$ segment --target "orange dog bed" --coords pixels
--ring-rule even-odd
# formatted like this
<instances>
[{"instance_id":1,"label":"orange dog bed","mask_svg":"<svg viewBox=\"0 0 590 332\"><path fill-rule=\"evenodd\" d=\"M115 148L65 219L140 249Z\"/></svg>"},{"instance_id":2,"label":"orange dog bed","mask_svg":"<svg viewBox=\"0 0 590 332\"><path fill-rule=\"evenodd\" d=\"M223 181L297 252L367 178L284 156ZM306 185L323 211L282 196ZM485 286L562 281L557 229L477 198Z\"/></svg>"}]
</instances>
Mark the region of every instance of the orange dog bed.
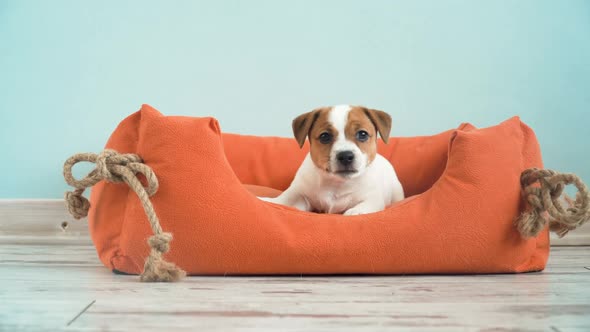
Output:
<instances>
[{"instance_id":1,"label":"orange dog bed","mask_svg":"<svg viewBox=\"0 0 590 332\"><path fill-rule=\"evenodd\" d=\"M163 230L174 235L165 258L192 275L319 274L420 274L499 273L538 271L544 269L549 254L549 238L547 226L535 237L523 239L515 226L515 219L524 208L519 180L523 169L542 166L539 146L532 130L515 117L493 127L478 129L468 124L433 136L391 138L389 144L379 144L378 151L393 163L408 198L377 213L355 216L316 214L261 201L254 195L275 194L287 188L307 151L307 146L300 150L294 139L222 134L216 119L173 116L165 116L145 104L140 110L122 121L105 146L121 153L137 153L154 172L159 180L159 191L150 198ZM91 191L89 219L90 233L101 261L110 269L131 274L141 274L150 249L145 240L153 234L140 201L128 186L100 181Z\"/></svg>"}]
</instances>

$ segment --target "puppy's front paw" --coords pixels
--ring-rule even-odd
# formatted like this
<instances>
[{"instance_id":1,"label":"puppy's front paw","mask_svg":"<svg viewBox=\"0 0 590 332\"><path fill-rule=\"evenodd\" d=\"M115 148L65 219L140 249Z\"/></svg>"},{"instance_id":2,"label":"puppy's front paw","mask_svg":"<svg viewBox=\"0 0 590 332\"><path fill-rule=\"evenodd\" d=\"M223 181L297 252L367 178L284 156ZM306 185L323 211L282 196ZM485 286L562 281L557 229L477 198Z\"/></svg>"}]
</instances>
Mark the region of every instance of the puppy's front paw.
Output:
<instances>
[{"instance_id":1,"label":"puppy's front paw","mask_svg":"<svg viewBox=\"0 0 590 332\"><path fill-rule=\"evenodd\" d=\"M358 215L367 214L373 212L363 208L355 207L350 209L349 209L343 213L343 215L350 216L354 215Z\"/></svg>"}]
</instances>

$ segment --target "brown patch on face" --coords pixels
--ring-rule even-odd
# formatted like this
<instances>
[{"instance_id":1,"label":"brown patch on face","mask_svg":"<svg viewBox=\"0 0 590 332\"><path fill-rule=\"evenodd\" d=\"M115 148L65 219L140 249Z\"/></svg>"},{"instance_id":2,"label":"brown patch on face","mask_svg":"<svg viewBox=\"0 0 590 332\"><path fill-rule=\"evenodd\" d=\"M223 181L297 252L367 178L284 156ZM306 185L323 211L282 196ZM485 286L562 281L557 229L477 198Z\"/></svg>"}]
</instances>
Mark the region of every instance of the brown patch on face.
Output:
<instances>
[{"instance_id":1,"label":"brown patch on face","mask_svg":"<svg viewBox=\"0 0 590 332\"><path fill-rule=\"evenodd\" d=\"M318 168L328 171L329 167L330 152L332 143L337 136L337 132L328 121L328 117L331 107L322 107L301 115L295 118L292 123L293 133L300 147L304 145L306 139L309 138L310 144L310 153L312 160ZM320 135L325 132L332 135L332 141L328 144L320 143Z\"/></svg>"},{"instance_id":2,"label":"brown patch on face","mask_svg":"<svg viewBox=\"0 0 590 332\"><path fill-rule=\"evenodd\" d=\"M316 110L318 113L316 120L311 128L309 132L310 150L310 156L315 165L322 170L329 171L330 159L330 154L332 146L338 135L338 133L329 121L328 119L331 108L329 107L325 107ZM320 136L324 133L328 133L331 137L331 141L327 144L320 141Z\"/></svg>"},{"instance_id":3,"label":"brown patch on face","mask_svg":"<svg viewBox=\"0 0 590 332\"><path fill-rule=\"evenodd\" d=\"M391 118L387 113L358 106L352 106L348 116L348 121L345 130L346 139L356 144L361 151L367 155L367 165L373 161L377 153L377 131L387 144L391 127ZM365 131L368 135L368 139L364 141L360 140L356 135L361 131Z\"/></svg>"}]
</instances>

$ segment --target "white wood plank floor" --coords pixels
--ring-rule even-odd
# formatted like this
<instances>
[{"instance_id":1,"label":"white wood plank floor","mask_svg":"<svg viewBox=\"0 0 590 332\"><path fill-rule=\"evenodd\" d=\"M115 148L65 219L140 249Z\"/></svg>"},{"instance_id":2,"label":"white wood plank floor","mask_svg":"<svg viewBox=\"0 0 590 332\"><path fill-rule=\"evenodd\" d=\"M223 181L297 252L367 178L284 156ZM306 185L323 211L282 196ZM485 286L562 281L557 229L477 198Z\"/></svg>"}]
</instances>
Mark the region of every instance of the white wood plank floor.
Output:
<instances>
[{"instance_id":1,"label":"white wood plank floor","mask_svg":"<svg viewBox=\"0 0 590 332\"><path fill-rule=\"evenodd\" d=\"M391 331L590 331L590 246L553 247L548 267L544 272L512 275L445 276L257 277L190 277L179 283L169 284L148 284L138 282L137 276L114 275L100 264L82 223L72 224L65 232L58 226L65 217L61 212L37 206L31 210L42 211L44 218L33 218L28 205L7 207L0 204L0 331L156 331L263 331L267 330L288 331Z\"/></svg>"}]
</instances>

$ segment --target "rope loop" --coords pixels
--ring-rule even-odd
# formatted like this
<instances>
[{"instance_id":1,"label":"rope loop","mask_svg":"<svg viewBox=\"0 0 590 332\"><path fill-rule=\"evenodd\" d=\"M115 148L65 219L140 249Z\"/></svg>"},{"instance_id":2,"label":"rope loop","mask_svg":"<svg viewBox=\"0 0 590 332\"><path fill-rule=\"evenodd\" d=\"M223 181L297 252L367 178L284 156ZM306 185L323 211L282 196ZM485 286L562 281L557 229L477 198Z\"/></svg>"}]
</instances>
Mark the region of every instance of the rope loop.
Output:
<instances>
[{"instance_id":1,"label":"rope loop","mask_svg":"<svg viewBox=\"0 0 590 332\"><path fill-rule=\"evenodd\" d=\"M125 183L136 193L141 202L154 235L147 240L151 250L150 254L146 260L140 280L149 282L160 281L178 281L187 274L174 264L166 262L161 255L168 252L172 234L163 232L157 215L149 198L157 192L159 184L156 176L152 169L144 163L140 156L133 154L121 154L114 150L106 149L99 154L89 153L82 153L74 155L66 160L63 169L64 180L76 190L65 193L66 206L71 215L77 220L87 216L91 204L83 195L84 190L103 180L113 183ZM76 179L72 174L72 167L79 162L90 162L95 163L95 168L81 179ZM145 178L147 185L143 185L136 174L142 174Z\"/></svg>"},{"instance_id":2,"label":"rope loop","mask_svg":"<svg viewBox=\"0 0 590 332\"><path fill-rule=\"evenodd\" d=\"M522 171L520 180L523 198L529 204L529 209L520 215L517 221L517 227L521 235L526 238L535 237L548 223L550 231L555 232L559 237L563 237L570 231L579 227L590 219L590 198L587 187L577 175L568 173L560 173L552 170L533 168ZM566 186L570 184L574 185L578 191L575 200L562 193ZM564 207L560 201L561 196L568 206Z\"/></svg>"}]
</instances>

